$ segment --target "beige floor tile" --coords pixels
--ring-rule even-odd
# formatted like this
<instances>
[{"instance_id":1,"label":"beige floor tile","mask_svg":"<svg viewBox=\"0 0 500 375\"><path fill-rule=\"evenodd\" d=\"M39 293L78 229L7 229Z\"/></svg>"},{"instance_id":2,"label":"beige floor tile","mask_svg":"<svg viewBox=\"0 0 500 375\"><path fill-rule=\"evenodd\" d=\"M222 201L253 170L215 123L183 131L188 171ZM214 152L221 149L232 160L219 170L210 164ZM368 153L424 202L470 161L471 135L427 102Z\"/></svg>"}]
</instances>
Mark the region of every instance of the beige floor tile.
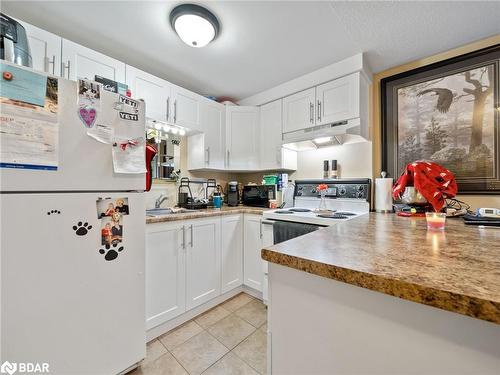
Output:
<instances>
[{"instance_id":1,"label":"beige floor tile","mask_svg":"<svg viewBox=\"0 0 500 375\"><path fill-rule=\"evenodd\" d=\"M193 321L190 321L175 329L170 331L159 337L159 339L164 346L169 350L173 350L174 348L187 341L187 340L203 331L203 328Z\"/></svg>"},{"instance_id":2,"label":"beige floor tile","mask_svg":"<svg viewBox=\"0 0 500 375\"><path fill-rule=\"evenodd\" d=\"M208 328L209 333L211 334L229 349L233 348L255 331L255 328L244 320L234 314L231 314Z\"/></svg>"},{"instance_id":3,"label":"beige floor tile","mask_svg":"<svg viewBox=\"0 0 500 375\"><path fill-rule=\"evenodd\" d=\"M152 362L164 354L167 353L167 350L161 342L156 339L149 342L146 347L146 357L143 362L143 365Z\"/></svg>"},{"instance_id":4,"label":"beige floor tile","mask_svg":"<svg viewBox=\"0 0 500 375\"><path fill-rule=\"evenodd\" d=\"M221 306L230 311L233 312L242 307L246 304L255 299L251 296L245 293L241 293L223 303Z\"/></svg>"},{"instance_id":5,"label":"beige floor tile","mask_svg":"<svg viewBox=\"0 0 500 375\"><path fill-rule=\"evenodd\" d=\"M267 337L261 330L257 330L247 338L234 349L233 352L234 353L257 371L262 374L266 373L267 340Z\"/></svg>"},{"instance_id":6,"label":"beige floor tile","mask_svg":"<svg viewBox=\"0 0 500 375\"><path fill-rule=\"evenodd\" d=\"M255 299L245 305L239 309L235 311L235 314L242 318L251 324L255 327L258 328L267 321L267 310L264 304L260 300Z\"/></svg>"},{"instance_id":7,"label":"beige floor tile","mask_svg":"<svg viewBox=\"0 0 500 375\"><path fill-rule=\"evenodd\" d=\"M126 375L189 375L187 371L182 367L170 353L167 352L155 360L148 363L144 363L138 368Z\"/></svg>"},{"instance_id":8,"label":"beige floor tile","mask_svg":"<svg viewBox=\"0 0 500 375\"><path fill-rule=\"evenodd\" d=\"M259 375L259 373L257 372L233 353L231 351L202 374L204 375Z\"/></svg>"},{"instance_id":9,"label":"beige floor tile","mask_svg":"<svg viewBox=\"0 0 500 375\"><path fill-rule=\"evenodd\" d=\"M268 326L267 322L264 324L259 328L262 332L267 333L267 330Z\"/></svg>"},{"instance_id":10,"label":"beige floor tile","mask_svg":"<svg viewBox=\"0 0 500 375\"><path fill-rule=\"evenodd\" d=\"M228 349L207 332L203 331L177 347L171 352L174 356L188 372L192 375L200 374L225 355L228 351Z\"/></svg>"},{"instance_id":11,"label":"beige floor tile","mask_svg":"<svg viewBox=\"0 0 500 375\"><path fill-rule=\"evenodd\" d=\"M207 328L230 314L230 311L227 310L220 305L218 305L212 309L200 315L194 319L198 324L204 328Z\"/></svg>"}]
</instances>

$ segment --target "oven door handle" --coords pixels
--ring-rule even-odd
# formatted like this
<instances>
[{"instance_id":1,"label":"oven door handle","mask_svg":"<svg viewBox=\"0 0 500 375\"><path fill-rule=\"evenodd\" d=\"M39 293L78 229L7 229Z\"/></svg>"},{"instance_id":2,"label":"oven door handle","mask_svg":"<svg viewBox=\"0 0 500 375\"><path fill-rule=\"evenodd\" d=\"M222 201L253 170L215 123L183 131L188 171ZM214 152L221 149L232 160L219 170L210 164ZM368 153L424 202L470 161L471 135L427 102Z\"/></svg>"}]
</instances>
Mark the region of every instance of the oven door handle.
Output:
<instances>
[{"instance_id":1,"label":"oven door handle","mask_svg":"<svg viewBox=\"0 0 500 375\"><path fill-rule=\"evenodd\" d=\"M270 220L263 219L262 221L262 225L263 224L273 225L274 223L274 221Z\"/></svg>"}]
</instances>

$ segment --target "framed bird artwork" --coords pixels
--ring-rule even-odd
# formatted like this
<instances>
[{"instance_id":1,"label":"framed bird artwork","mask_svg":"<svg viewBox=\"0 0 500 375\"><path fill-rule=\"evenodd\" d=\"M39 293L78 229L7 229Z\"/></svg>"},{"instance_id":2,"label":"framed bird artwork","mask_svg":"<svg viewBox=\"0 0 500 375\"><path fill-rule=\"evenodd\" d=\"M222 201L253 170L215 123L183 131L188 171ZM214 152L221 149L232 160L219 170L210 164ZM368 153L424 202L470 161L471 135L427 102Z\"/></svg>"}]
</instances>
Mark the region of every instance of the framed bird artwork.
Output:
<instances>
[{"instance_id":1,"label":"framed bird artwork","mask_svg":"<svg viewBox=\"0 0 500 375\"><path fill-rule=\"evenodd\" d=\"M422 67L386 78L381 81L382 169L396 179L408 163L418 160L428 160L436 162L454 173L459 187L459 194L500 194L500 44L491 47Z\"/></svg>"}]
</instances>

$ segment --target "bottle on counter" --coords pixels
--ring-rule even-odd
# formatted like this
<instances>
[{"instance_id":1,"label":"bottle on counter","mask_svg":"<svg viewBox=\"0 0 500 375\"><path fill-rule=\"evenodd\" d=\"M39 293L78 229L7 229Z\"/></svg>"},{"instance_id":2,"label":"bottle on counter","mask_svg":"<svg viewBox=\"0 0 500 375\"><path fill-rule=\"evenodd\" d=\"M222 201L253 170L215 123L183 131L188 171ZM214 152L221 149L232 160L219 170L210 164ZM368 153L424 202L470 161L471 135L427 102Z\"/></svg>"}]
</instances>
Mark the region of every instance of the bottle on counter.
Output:
<instances>
[{"instance_id":1,"label":"bottle on counter","mask_svg":"<svg viewBox=\"0 0 500 375\"><path fill-rule=\"evenodd\" d=\"M331 177L332 179L336 179L339 178L338 173L338 169L337 160L332 160L331 163Z\"/></svg>"},{"instance_id":2,"label":"bottle on counter","mask_svg":"<svg viewBox=\"0 0 500 375\"><path fill-rule=\"evenodd\" d=\"M329 177L329 162L328 160L324 160L323 169L323 178L328 179Z\"/></svg>"}]
</instances>

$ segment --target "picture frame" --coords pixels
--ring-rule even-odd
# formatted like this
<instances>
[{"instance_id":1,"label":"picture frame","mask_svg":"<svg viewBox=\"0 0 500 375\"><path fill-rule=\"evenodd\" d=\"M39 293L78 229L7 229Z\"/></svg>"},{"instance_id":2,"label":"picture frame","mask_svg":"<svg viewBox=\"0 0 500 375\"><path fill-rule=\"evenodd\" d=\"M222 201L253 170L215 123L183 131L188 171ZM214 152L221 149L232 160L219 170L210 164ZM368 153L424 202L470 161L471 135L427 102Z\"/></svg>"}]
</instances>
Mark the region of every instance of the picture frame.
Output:
<instances>
[{"instance_id":1,"label":"picture frame","mask_svg":"<svg viewBox=\"0 0 500 375\"><path fill-rule=\"evenodd\" d=\"M381 107L382 169L395 179L402 173L406 164L416 160L431 160L449 169L455 176L461 194L500 194L500 43L489 47L390 76L381 80Z\"/></svg>"}]
</instances>

